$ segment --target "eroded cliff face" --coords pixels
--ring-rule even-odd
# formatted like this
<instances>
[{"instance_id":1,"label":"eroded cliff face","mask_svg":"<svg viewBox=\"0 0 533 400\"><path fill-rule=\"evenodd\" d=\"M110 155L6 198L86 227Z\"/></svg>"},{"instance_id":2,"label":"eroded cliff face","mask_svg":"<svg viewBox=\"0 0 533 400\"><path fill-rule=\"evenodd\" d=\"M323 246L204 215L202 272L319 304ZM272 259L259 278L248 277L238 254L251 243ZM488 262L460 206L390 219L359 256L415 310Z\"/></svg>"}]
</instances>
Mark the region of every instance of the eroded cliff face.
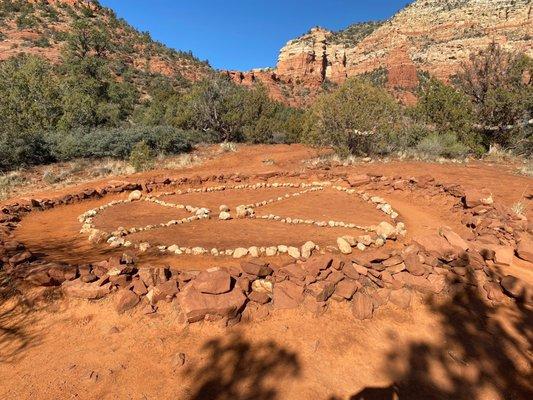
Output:
<instances>
[{"instance_id":1,"label":"eroded cliff face","mask_svg":"<svg viewBox=\"0 0 533 400\"><path fill-rule=\"evenodd\" d=\"M314 28L308 33L287 43L281 50L276 68L259 74L255 71L239 74L230 74L236 81L246 83L261 81L272 91L274 97L293 105L303 105L311 103L324 85L330 82L341 83L349 77L367 74L371 77L386 74L386 87L402 100L409 103L415 100L413 93L418 83L418 72L425 71L445 81L456 73L462 62L466 61L471 53L485 48L493 41L500 43L506 50L524 52L533 57L533 2L529 0L417 0L384 23L357 24L341 32L333 32L320 28Z\"/></svg>"}]
</instances>

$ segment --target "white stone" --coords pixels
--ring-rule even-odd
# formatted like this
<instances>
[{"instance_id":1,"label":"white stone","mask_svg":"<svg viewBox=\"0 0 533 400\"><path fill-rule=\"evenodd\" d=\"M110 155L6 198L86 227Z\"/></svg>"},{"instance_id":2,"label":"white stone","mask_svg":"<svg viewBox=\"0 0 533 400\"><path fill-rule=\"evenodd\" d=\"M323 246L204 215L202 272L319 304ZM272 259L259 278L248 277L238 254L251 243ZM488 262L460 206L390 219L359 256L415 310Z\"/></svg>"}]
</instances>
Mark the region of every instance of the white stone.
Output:
<instances>
[{"instance_id":1,"label":"white stone","mask_svg":"<svg viewBox=\"0 0 533 400\"><path fill-rule=\"evenodd\" d=\"M385 244L385 240L382 238L380 237L376 239L374 243L376 246L377 247L381 247Z\"/></svg>"},{"instance_id":2,"label":"white stone","mask_svg":"<svg viewBox=\"0 0 533 400\"><path fill-rule=\"evenodd\" d=\"M363 251L367 248L366 247L363 243L358 243L356 247L357 247L358 250Z\"/></svg>"},{"instance_id":3,"label":"white stone","mask_svg":"<svg viewBox=\"0 0 533 400\"><path fill-rule=\"evenodd\" d=\"M232 219L231 215L230 213L226 211L222 211L221 213L220 211L219 218L221 220L228 220Z\"/></svg>"},{"instance_id":4,"label":"white stone","mask_svg":"<svg viewBox=\"0 0 533 400\"><path fill-rule=\"evenodd\" d=\"M290 256L296 259L299 259L301 254L300 255L300 250L297 248L292 246L287 248L287 251Z\"/></svg>"},{"instance_id":5,"label":"white stone","mask_svg":"<svg viewBox=\"0 0 533 400\"><path fill-rule=\"evenodd\" d=\"M278 248L274 246L273 246L265 248L265 252L266 256L267 256L271 257L276 255L278 250Z\"/></svg>"},{"instance_id":6,"label":"white stone","mask_svg":"<svg viewBox=\"0 0 533 400\"><path fill-rule=\"evenodd\" d=\"M219 211L222 212L229 212L230 210L230 208L226 205L222 205L219 207Z\"/></svg>"},{"instance_id":7,"label":"white stone","mask_svg":"<svg viewBox=\"0 0 533 400\"><path fill-rule=\"evenodd\" d=\"M273 292L273 286L272 282L269 281L264 279L258 279L252 282L252 290L259 293L269 293L269 294Z\"/></svg>"},{"instance_id":8,"label":"white stone","mask_svg":"<svg viewBox=\"0 0 533 400\"><path fill-rule=\"evenodd\" d=\"M307 259L311 256L312 252L312 251L316 249L316 245L314 242L310 241L309 241L302 245L301 252L301 254L303 258Z\"/></svg>"},{"instance_id":9,"label":"white stone","mask_svg":"<svg viewBox=\"0 0 533 400\"><path fill-rule=\"evenodd\" d=\"M396 236L396 227L387 222L383 221L376 228L376 234L384 239L392 238L393 240Z\"/></svg>"},{"instance_id":10,"label":"white stone","mask_svg":"<svg viewBox=\"0 0 533 400\"><path fill-rule=\"evenodd\" d=\"M288 247L285 245L278 245L277 248L278 252L282 254L284 254L288 252Z\"/></svg>"},{"instance_id":11,"label":"white stone","mask_svg":"<svg viewBox=\"0 0 533 400\"><path fill-rule=\"evenodd\" d=\"M366 246L368 246L372 244L372 237L369 235L362 235L357 238L359 243L361 243Z\"/></svg>"},{"instance_id":12,"label":"white stone","mask_svg":"<svg viewBox=\"0 0 533 400\"><path fill-rule=\"evenodd\" d=\"M249 255L255 258L259 257L259 251L258 247L254 246L253 246L248 249L248 251Z\"/></svg>"},{"instance_id":13,"label":"white stone","mask_svg":"<svg viewBox=\"0 0 533 400\"><path fill-rule=\"evenodd\" d=\"M207 250L201 247L193 247L191 251L193 255L201 255L206 253L207 251Z\"/></svg>"},{"instance_id":14,"label":"white stone","mask_svg":"<svg viewBox=\"0 0 533 400\"><path fill-rule=\"evenodd\" d=\"M341 237L337 238L337 245L342 254L350 254L352 253L352 249L350 245L346 239L345 239Z\"/></svg>"},{"instance_id":15,"label":"white stone","mask_svg":"<svg viewBox=\"0 0 533 400\"><path fill-rule=\"evenodd\" d=\"M234 250L233 254L233 258L234 258L238 259L243 257L247 255L248 253L248 249L244 248L238 248Z\"/></svg>"},{"instance_id":16,"label":"white stone","mask_svg":"<svg viewBox=\"0 0 533 400\"><path fill-rule=\"evenodd\" d=\"M142 196L142 192L138 190L135 190L131 192L128 197L128 200L133 201L140 200Z\"/></svg>"},{"instance_id":17,"label":"white stone","mask_svg":"<svg viewBox=\"0 0 533 400\"><path fill-rule=\"evenodd\" d=\"M145 252L150 248L150 244L145 242L144 243L140 243L139 246L139 251L144 252Z\"/></svg>"}]
</instances>

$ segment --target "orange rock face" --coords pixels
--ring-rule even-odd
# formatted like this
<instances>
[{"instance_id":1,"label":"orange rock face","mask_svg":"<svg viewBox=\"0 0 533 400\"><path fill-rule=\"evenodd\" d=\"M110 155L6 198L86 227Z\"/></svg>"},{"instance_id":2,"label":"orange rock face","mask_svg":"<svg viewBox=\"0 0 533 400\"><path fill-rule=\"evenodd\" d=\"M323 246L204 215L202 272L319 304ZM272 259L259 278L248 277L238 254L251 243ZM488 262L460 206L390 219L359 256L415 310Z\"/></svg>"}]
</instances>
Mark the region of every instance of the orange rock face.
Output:
<instances>
[{"instance_id":1,"label":"orange rock face","mask_svg":"<svg viewBox=\"0 0 533 400\"><path fill-rule=\"evenodd\" d=\"M399 99L410 104L416 100L413 93L418 83L418 73L423 70L446 82L457 71L462 62L467 61L470 54L485 48L493 41L499 43L507 50L523 52L533 57L533 7L529 0L470 0L446 2L439 0L417 0L380 26L355 25L344 31L334 33L321 28L313 28L309 33L288 42L280 52L277 67L259 79L272 90L272 96L279 99L279 92L275 88L280 86L283 100L289 104L304 105L311 103L326 82L343 83L348 77L374 73L380 69L386 69L386 87ZM244 78L242 83L249 84L251 78ZM251 73L242 73L244 77Z\"/></svg>"}]
</instances>

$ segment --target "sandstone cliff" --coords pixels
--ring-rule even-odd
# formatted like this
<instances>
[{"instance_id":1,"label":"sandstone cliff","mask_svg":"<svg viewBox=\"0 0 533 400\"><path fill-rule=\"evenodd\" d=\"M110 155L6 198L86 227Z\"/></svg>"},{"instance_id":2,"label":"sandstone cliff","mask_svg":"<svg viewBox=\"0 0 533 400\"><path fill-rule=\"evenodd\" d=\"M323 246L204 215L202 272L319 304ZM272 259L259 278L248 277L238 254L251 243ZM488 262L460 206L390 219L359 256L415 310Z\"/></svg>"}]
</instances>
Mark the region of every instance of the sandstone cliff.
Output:
<instances>
[{"instance_id":1,"label":"sandstone cliff","mask_svg":"<svg viewBox=\"0 0 533 400\"><path fill-rule=\"evenodd\" d=\"M348 77L367 74L372 78L385 74L386 86L398 97L407 102L414 101L413 92L418 83L418 72L425 71L445 81L456 72L462 62L468 59L470 53L487 47L494 40L508 50L525 52L533 58L533 4L531 0L417 0L390 19L381 23L356 24L341 32L333 32L320 28L315 28L305 35L290 41L281 49L277 67L267 72L230 73L236 82L248 83L260 80L270 89L274 97L294 105L309 104L327 83L341 83Z\"/></svg>"}]
</instances>

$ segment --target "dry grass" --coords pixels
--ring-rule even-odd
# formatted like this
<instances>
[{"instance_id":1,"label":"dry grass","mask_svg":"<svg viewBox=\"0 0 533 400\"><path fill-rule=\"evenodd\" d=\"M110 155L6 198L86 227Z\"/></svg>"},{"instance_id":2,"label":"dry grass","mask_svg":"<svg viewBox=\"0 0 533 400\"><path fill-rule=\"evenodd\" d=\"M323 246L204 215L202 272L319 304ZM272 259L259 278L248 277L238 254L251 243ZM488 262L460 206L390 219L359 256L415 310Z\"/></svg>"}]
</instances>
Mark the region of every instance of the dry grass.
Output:
<instances>
[{"instance_id":1,"label":"dry grass","mask_svg":"<svg viewBox=\"0 0 533 400\"><path fill-rule=\"evenodd\" d=\"M127 161L110 159L92 160L81 159L69 162L35 167L0 175L0 201L38 189L55 189L65 187L73 184L86 182L96 179L129 175L136 173L134 169ZM179 170L194 167L204 162L205 158L204 154L189 153L173 156L159 156L152 165L154 170L162 169Z\"/></svg>"}]
</instances>

